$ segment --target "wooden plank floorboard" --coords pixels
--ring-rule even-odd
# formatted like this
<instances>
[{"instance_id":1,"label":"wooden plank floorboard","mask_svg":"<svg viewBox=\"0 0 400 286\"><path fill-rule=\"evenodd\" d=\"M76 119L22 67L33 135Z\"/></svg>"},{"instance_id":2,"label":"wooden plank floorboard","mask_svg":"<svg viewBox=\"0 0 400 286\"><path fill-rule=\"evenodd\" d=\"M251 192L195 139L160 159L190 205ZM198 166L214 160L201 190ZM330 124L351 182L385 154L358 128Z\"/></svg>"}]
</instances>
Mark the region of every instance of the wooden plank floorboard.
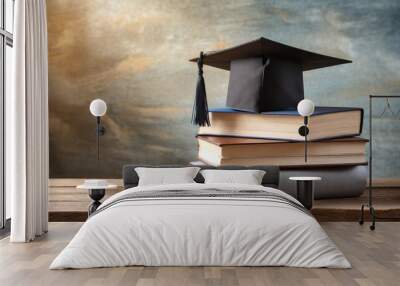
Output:
<instances>
[{"instance_id":1,"label":"wooden plank floorboard","mask_svg":"<svg viewBox=\"0 0 400 286\"><path fill-rule=\"evenodd\" d=\"M369 230L368 226L361 226L353 222L323 222L322 226L331 238L342 251L352 264L353 269L317 269L278 267L145 267L141 266L76 270L48 270L49 265L59 252L63 249L80 227L82 223L50 223L49 232L31 243L9 243L8 238L0 240L0 285L5 286L27 285L31 286L42 285L60 286L85 285L155 285L159 286L200 285L236 285L240 286L289 285L359 285L392 286L398 285L398 273L400 273L400 222L382 222L377 225L377 230L373 232Z\"/></svg>"}]
</instances>

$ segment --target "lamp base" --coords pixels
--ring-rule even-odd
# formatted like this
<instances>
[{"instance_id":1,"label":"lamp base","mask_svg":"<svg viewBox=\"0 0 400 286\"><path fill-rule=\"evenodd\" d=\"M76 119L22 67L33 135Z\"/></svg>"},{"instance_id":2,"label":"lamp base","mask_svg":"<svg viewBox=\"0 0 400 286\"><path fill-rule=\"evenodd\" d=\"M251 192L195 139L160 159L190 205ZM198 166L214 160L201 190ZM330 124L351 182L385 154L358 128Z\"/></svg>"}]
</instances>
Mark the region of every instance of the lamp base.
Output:
<instances>
[{"instance_id":1,"label":"lamp base","mask_svg":"<svg viewBox=\"0 0 400 286\"><path fill-rule=\"evenodd\" d=\"M308 135L309 133L309 128L305 125L301 126L298 130L299 134L304 137Z\"/></svg>"},{"instance_id":2,"label":"lamp base","mask_svg":"<svg viewBox=\"0 0 400 286\"><path fill-rule=\"evenodd\" d=\"M103 126L97 126L97 127L96 131L99 136L103 136L105 133L105 127Z\"/></svg>"},{"instance_id":3,"label":"lamp base","mask_svg":"<svg viewBox=\"0 0 400 286\"><path fill-rule=\"evenodd\" d=\"M93 212L95 212L97 209L101 204L100 200L104 197L105 193L105 189L89 189L89 194L90 198L94 201L90 204L88 211L88 215L90 216Z\"/></svg>"}]
</instances>

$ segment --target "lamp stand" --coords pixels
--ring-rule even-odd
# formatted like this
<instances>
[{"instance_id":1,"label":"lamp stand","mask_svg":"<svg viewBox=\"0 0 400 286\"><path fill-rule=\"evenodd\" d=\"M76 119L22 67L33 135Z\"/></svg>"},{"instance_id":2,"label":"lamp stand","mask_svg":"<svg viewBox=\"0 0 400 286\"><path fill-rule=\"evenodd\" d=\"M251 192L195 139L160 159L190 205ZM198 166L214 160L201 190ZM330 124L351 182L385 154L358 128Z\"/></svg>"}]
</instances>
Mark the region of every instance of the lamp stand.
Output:
<instances>
[{"instance_id":1,"label":"lamp stand","mask_svg":"<svg viewBox=\"0 0 400 286\"><path fill-rule=\"evenodd\" d=\"M305 147L304 152L305 158L305 162L307 162L308 152L308 144L307 135L309 134L308 121L308 116L305 116L304 119L304 125L300 127L298 131L300 135L304 137L305 138L305 142L304 147Z\"/></svg>"},{"instance_id":2,"label":"lamp stand","mask_svg":"<svg viewBox=\"0 0 400 286\"><path fill-rule=\"evenodd\" d=\"M96 129L97 147L97 160L100 160L100 136L103 136L105 133L105 127L101 125L101 121L100 116L96 116Z\"/></svg>"}]
</instances>

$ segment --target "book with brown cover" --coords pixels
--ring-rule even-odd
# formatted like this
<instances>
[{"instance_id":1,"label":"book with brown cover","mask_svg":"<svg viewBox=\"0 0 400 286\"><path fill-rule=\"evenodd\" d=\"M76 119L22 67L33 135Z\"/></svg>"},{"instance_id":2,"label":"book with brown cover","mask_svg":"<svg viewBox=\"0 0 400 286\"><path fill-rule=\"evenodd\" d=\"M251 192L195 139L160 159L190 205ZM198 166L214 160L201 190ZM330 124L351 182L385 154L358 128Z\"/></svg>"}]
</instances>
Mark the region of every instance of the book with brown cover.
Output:
<instances>
[{"instance_id":1,"label":"book with brown cover","mask_svg":"<svg viewBox=\"0 0 400 286\"><path fill-rule=\"evenodd\" d=\"M308 163L304 162L304 142L293 142L273 140L211 136L197 136L199 147L199 159L207 163L215 166L226 165L257 165L261 164L285 166L322 165L366 164L365 151L365 146L368 140L363 138L357 137L318 141L310 142L308 148Z\"/></svg>"}]
</instances>

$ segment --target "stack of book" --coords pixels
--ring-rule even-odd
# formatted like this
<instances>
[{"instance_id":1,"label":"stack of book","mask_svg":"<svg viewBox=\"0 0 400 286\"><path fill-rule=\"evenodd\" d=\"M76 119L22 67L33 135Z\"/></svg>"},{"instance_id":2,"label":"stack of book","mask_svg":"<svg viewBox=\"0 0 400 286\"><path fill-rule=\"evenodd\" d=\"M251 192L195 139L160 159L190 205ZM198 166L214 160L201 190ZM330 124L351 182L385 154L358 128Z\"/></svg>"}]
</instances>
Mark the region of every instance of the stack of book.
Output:
<instances>
[{"instance_id":1,"label":"stack of book","mask_svg":"<svg viewBox=\"0 0 400 286\"><path fill-rule=\"evenodd\" d=\"M197 138L199 145L198 155L200 160L213 166L234 165L265 165L294 166L347 165L366 164L365 147L368 140L358 137L361 133L363 120L363 110L359 108L316 107L314 114L309 118L308 153L308 159L305 163L304 152L304 138L298 132L299 127L303 124L303 118L295 111L276 111L259 114L232 110L227 108L210 110L210 127L200 127Z\"/></svg>"}]
</instances>

